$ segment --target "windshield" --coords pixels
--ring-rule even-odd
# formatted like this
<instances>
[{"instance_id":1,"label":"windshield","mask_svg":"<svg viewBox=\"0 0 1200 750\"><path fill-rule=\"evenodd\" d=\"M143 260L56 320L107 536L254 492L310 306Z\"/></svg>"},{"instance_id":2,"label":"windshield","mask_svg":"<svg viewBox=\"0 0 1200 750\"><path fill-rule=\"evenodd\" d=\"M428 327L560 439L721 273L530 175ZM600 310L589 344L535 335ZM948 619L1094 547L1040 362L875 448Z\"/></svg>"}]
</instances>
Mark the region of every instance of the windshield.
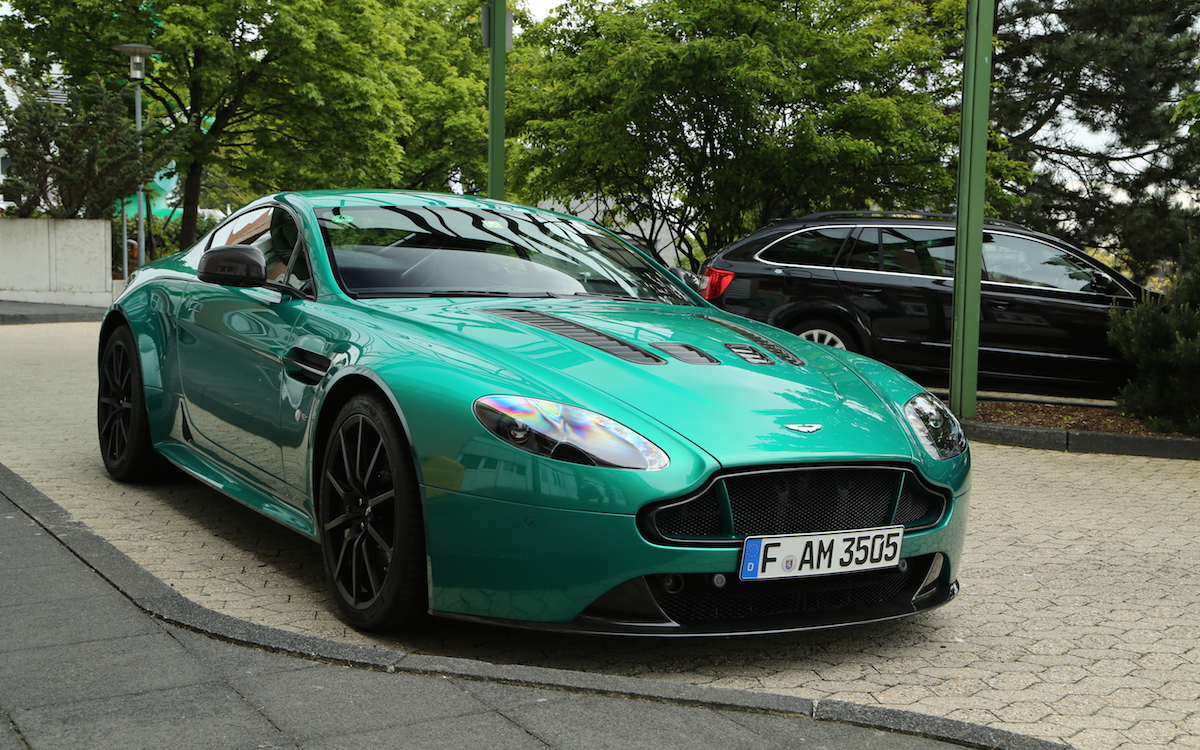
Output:
<instances>
[{"instance_id":1,"label":"windshield","mask_svg":"<svg viewBox=\"0 0 1200 750\"><path fill-rule=\"evenodd\" d=\"M482 208L369 206L319 208L316 214L342 288L356 297L443 296L600 297L690 305L696 304L667 277L616 237L586 222L517 208L511 210Z\"/></svg>"}]
</instances>

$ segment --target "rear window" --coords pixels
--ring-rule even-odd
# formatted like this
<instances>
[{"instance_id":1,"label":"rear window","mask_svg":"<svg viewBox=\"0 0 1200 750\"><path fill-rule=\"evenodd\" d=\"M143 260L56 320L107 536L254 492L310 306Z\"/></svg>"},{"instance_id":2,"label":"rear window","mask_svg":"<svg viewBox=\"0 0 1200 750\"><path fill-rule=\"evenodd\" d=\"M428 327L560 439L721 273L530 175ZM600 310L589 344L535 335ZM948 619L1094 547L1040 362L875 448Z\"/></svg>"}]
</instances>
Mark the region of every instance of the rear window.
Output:
<instances>
[{"instance_id":1,"label":"rear window","mask_svg":"<svg viewBox=\"0 0 1200 750\"><path fill-rule=\"evenodd\" d=\"M827 228L806 229L783 238L758 253L759 260L788 265L813 265L826 266L831 265L842 245L852 230L850 227L831 227Z\"/></svg>"}]
</instances>

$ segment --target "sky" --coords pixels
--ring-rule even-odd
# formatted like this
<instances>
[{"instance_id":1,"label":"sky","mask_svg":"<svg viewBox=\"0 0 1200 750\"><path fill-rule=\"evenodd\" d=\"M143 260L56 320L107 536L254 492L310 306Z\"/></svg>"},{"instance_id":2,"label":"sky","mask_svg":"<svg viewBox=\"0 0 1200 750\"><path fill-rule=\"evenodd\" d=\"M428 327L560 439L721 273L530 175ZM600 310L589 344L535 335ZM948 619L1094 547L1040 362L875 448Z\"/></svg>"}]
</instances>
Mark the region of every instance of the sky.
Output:
<instances>
[{"instance_id":1,"label":"sky","mask_svg":"<svg viewBox=\"0 0 1200 750\"><path fill-rule=\"evenodd\" d=\"M524 3L536 20L542 20L546 18L552 10L566 0L524 0Z\"/></svg>"}]
</instances>

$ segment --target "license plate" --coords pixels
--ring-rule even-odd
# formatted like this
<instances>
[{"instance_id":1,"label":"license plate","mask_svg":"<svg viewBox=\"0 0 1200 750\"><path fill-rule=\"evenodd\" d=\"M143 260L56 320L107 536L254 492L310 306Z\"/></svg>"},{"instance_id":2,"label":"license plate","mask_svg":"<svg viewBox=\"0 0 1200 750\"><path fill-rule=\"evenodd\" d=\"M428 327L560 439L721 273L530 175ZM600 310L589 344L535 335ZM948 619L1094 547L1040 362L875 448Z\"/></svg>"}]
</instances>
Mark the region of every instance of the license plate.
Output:
<instances>
[{"instance_id":1,"label":"license plate","mask_svg":"<svg viewBox=\"0 0 1200 750\"><path fill-rule=\"evenodd\" d=\"M741 580L758 580L815 576L896 567L899 562L904 526L889 527L824 533L747 537L744 542L740 576Z\"/></svg>"}]
</instances>

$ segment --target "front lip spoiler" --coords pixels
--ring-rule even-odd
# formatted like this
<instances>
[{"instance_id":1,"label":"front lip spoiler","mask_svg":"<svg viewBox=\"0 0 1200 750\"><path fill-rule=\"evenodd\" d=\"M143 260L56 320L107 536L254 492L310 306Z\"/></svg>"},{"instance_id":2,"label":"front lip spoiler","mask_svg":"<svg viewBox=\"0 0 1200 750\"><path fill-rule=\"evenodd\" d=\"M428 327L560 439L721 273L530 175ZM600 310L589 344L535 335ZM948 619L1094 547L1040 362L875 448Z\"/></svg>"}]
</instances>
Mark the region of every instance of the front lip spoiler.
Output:
<instances>
[{"instance_id":1,"label":"front lip spoiler","mask_svg":"<svg viewBox=\"0 0 1200 750\"><path fill-rule=\"evenodd\" d=\"M768 635L810 631L858 625L867 625L899 619L938 608L956 597L960 589L958 580L940 585L934 591L921 597L920 603L908 602L907 606L899 605L875 604L829 612L735 620L717 620L701 625L686 626L675 623L653 623L619 620L583 615L568 623L555 623L501 619L430 610L430 614L442 618L521 629L568 634L671 638Z\"/></svg>"}]
</instances>

